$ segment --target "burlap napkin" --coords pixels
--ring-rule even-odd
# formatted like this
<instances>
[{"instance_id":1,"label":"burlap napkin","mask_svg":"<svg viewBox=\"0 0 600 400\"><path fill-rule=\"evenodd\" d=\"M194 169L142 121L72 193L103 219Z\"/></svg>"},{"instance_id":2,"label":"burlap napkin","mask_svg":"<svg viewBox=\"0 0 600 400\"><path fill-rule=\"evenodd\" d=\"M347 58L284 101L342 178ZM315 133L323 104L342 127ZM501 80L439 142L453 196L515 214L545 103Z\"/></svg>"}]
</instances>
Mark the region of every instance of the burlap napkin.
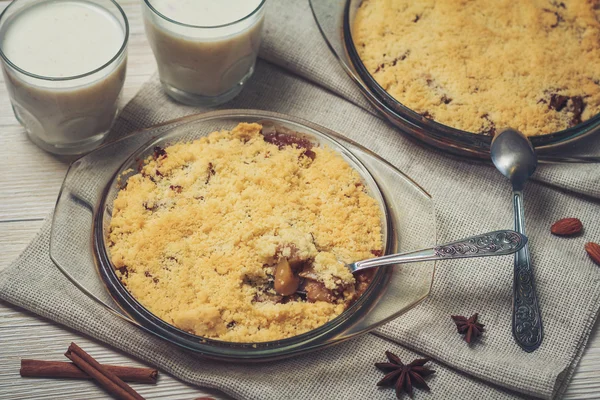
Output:
<instances>
[{"instance_id":1,"label":"burlap napkin","mask_svg":"<svg viewBox=\"0 0 600 400\"><path fill-rule=\"evenodd\" d=\"M83 295L59 273L48 257L49 221L23 254L0 275L0 298L88 334L151 363L185 381L219 389L235 397L256 399L345 398L390 399L394 392L374 387L381 375L372 364L383 359L384 350L396 351L406 361L416 356L411 349L433 357L436 373L429 381L433 393L418 392L416 398L514 398L520 393L545 398L561 397L588 338L600 306L600 271L583 252L583 243L600 238L597 216L600 212L600 179L597 166L544 166L526 189L527 224L546 337L541 347L531 355L523 352L511 339L512 257L440 263L431 297L410 312L371 334L317 353L274 363L245 366L206 361L167 344L116 318ZM452 159L406 138L374 114L339 67L321 39L305 2L270 3L262 56L271 62L259 61L255 75L239 97L222 108L255 108L276 111L302 117L333 129L372 149L419 182L435 199L440 242L513 225L509 185L491 166ZM155 75L122 112L111 138L115 138L142 127L203 110L176 104L165 96ZM487 330L481 341L469 347L456 332L450 314L469 315L478 311ZM570 240L550 236L549 226L557 217L578 216L586 226L584 235Z\"/></svg>"}]
</instances>

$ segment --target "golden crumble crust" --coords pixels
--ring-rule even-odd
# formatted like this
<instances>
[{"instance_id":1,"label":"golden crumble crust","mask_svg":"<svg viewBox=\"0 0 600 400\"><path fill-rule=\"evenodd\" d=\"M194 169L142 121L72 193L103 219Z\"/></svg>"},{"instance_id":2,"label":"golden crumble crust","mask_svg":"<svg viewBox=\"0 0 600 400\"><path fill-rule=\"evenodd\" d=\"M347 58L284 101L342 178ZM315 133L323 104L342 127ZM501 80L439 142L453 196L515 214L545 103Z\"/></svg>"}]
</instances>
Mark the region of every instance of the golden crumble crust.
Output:
<instances>
[{"instance_id":1,"label":"golden crumble crust","mask_svg":"<svg viewBox=\"0 0 600 400\"><path fill-rule=\"evenodd\" d=\"M571 127L600 113L600 0L525 0L517 3L507 0L425 0L416 2L405 0L364 0L357 12L353 28L353 37L359 56L376 81L399 102L426 117L446 125L471 132L493 135L499 128L514 127L529 136L552 133Z\"/></svg>"},{"instance_id":2,"label":"golden crumble crust","mask_svg":"<svg viewBox=\"0 0 600 400\"><path fill-rule=\"evenodd\" d=\"M297 145L280 146L267 142L259 124L241 123L231 131L218 131L189 143L178 143L164 149L156 148L154 154L145 161L139 173L130 177L115 199L108 238L110 256L120 280L137 300L156 316L179 328L204 337L236 342L260 342L286 338L312 330L338 316L357 295L354 278L343 264L371 257L382 249L381 214L378 203L366 193L359 174L341 157L327 147L313 147L310 151ZM284 298L273 291L273 276L276 266L284 258L293 266L304 268L301 274L331 297L328 301L308 301L295 294Z\"/></svg>"}]
</instances>

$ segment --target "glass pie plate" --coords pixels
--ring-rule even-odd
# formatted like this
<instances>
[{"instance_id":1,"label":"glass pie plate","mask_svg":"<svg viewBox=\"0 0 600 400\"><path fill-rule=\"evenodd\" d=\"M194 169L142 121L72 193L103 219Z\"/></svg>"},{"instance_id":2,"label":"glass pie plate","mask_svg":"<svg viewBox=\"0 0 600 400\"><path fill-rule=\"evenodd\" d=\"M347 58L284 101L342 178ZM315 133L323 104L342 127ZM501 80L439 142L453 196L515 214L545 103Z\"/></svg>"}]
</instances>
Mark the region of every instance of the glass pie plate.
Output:
<instances>
[{"instance_id":1,"label":"glass pie plate","mask_svg":"<svg viewBox=\"0 0 600 400\"><path fill-rule=\"evenodd\" d=\"M177 142L194 140L220 129L231 129L241 122L258 122L275 125L296 132L319 146L327 146L342 156L361 176L368 191L379 203L384 220L382 228L386 254L432 247L436 244L435 216L431 197L415 182L381 158L358 144L328 129L300 119L271 112L251 110L225 110L190 116L141 131L104 146L75 161L69 168L59 195L53 219L50 246L50 255L54 263L82 292L114 313L144 330L191 351L213 359L239 361L280 359L331 345L370 331L406 312L428 296L433 282L435 262L416 263L378 269L369 287L363 295L343 313L321 327L300 335L277 341L254 343L235 343L200 337L181 330L156 317L134 298L117 278L106 247L107 229L111 222L112 204L119 190L119 183L136 173L139 162L151 154L155 146L165 147Z\"/></svg>"},{"instance_id":2,"label":"glass pie plate","mask_svg":"<svg viewBox=\"0 0 600 400\"><path fill-rule=\"evenodd\" d=\"M450 127L429 119L403 105L385 91L370 74L359 57L352 38L352 28L357 9L363 0L309 0L314 17L325 40L343 68L356 84L366 98L382 115L402 132L448 153L471 158L490 160L489 153L492 137L465 131ZM554 133L530 137L532 143L540 156L541 161L557 162L576 162L576 160L565 159L565 149L580 139L600 132L600 114L570 128ZM597 154L592 154L588 161L598 162ZM580 153L582 149L576 148L575 152ZM552 154L561 155L560 160ZM573 153L573 158L582 155Z\"/></svg>"}]
</instances>

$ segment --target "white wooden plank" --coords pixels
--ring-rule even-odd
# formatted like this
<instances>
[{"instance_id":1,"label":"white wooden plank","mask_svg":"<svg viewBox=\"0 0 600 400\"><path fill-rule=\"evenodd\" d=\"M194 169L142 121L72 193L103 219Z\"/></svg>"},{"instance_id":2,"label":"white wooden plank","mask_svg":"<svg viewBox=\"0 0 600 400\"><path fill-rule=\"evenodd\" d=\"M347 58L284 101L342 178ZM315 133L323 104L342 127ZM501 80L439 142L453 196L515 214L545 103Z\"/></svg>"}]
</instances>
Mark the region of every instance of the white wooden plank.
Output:
<instances>
[{"instance_id":1,"label":"white wooden plank","mask_svg":"<svg viewBox=\"0 0 600 400\"><path fill-rule=\"evenodd\" d=\"M36 220L21 221L17 221L0 223L0 271L9 265L25 248L37 233L40 228L43 221L42 219L34 219Z\"/></svg>"},{"instance_id":2,"label":"white wooden plank","mask_svg":"<svg viewBox=\"0 0 600 400\"><path fill-rule=\"evenodd\" d=\"M1 126L0 143L3 156L0 178L0 221L44 218L53 208L65 172L68 164L43 151L29 141L21 126Z\"/></svg>"},{"instance_id":3,"label":"white wooden plank","mask_svg":"<svg viewBox=\"0 0 600 400\"><path fill-rule=\"evenodd\" d=\"M8 400L27 399L105 399L109 397L106 393L91 381L30 378L19 377L20 360L24 358L62 361L68 361L63 355L71 342L75 342L88 352L101 363L129 366L147 366L122 353L96 341L25 312L12 308L0 303L0 373L0 398ZM209 396L219 399L227 399L223 395L187 385L164 373L159 372L159 379L157 385L139 384L130 385L143 396L149 399L163 399L167 400L184 399L192 400L198 397Z\"/></svg>"},{"instance_id":4,"label":"white wooden plank","mask_svg":"<svg viewBox=\"0 0 600 400\"><path fill-rule=\"evenodd\" d=\"M575 372L572 380L565 395L565 399L600 399L600 333L599 331L600 321L598 321L594 329L580 363Z\"/></svg>"}]
</instances>

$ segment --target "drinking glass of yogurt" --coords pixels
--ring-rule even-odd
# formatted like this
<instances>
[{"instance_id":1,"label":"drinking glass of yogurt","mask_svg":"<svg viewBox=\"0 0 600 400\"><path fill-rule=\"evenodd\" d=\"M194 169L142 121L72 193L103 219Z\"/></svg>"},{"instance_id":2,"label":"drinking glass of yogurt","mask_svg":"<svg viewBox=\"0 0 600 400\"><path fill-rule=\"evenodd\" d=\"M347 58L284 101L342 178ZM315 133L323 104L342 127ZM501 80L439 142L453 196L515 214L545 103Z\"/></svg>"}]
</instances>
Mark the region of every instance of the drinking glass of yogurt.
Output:
<instances>
[{"instance_id":1,"label":"drinking glass of yogurt","mask_svg":"<svg viewBox=\"0 0 600 400\"><path fill-rule=\"evenodd\" d=\"M114 0L14 0L0 16L0 53L5 81L16 118L23 125L32 141L49 152L66 155L81 154L91 150L102 142L110 129L117 114L117 103L125 80L127 43L129 29L127 19L121 7Z\"/></svg>"},{"instance_id":2,"label":"drinking glass of yogurt","mask_svg":"<svg viewBox=\"0 0 600 400\"><path fill-rule=\"evenodd\" d=\"M161 82L167 94L176 100L188 105L209 106L220 104L230 100L239 94L244 84L252 75L261 40L261 34L264 17L264 0L144 0L142 7L146 32L157 62Z\"/></svg>"}]
</instances>

